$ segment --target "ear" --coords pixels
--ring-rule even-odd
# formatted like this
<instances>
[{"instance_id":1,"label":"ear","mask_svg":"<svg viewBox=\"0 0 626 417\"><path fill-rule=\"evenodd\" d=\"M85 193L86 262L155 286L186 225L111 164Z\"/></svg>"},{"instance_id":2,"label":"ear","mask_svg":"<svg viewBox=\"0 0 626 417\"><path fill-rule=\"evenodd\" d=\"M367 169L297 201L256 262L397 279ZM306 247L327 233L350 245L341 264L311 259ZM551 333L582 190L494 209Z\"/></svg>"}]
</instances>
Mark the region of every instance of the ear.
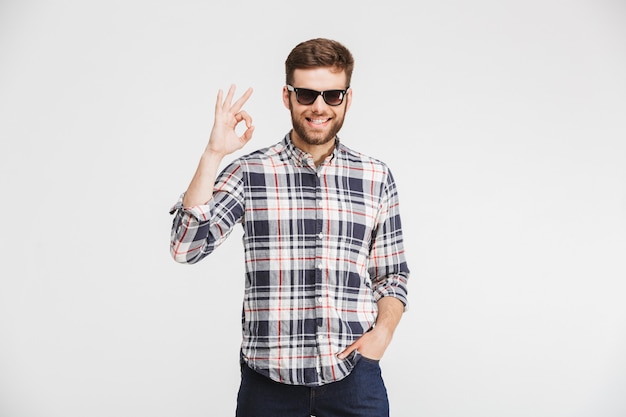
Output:
<instances>
[{"instance_id":1,"label":"ear","mask_svg":"<svg viewBox=\"0 0 626 417\"><path fill-rule=\"evenodd\" d=\"M284 105L289 111L290 107L290 103L289 101L290 99L290 95L288 90L286 86L283 86L282 95Z\"/></svg>"},{"instance_id":2,"label":"ear","mask_svg":"<svg viewBox=\"0 0 626 417\"><path fill-rule=\"evenodd\" d=\"M346 99L346 111L350 108L352 100L352 88L349 88L346 94L345 101Z\"/></svg>"}]
</instances>

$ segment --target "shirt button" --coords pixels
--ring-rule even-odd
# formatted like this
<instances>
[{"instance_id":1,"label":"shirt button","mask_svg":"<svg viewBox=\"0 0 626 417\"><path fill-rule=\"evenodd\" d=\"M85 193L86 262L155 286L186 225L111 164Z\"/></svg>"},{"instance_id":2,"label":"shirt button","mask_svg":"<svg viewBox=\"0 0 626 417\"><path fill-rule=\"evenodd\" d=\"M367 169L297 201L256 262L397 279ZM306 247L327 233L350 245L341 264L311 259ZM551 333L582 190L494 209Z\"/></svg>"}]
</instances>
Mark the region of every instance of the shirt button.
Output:
<instances>
[{"instance_id":1,"label":"shirt button","mask_svg":"<svg viewBox=\"0 0 626 417\"><path fill-rule=\"evenodd\" d=\"M317 266L317 268L321 270L323 267L322 263L318 263Z\"/></svg>"},{"instance_id":2,"label":"shirt button","mask_svg":"<svg viewBox=\"0 0 626 417\"><path fill-rule=\"evenodd\" d=\"M318 206L320 206L320 208L323 204L324 203L320 200L319 202L318 200Z\"/></svg>"},{"instance_id":3,"label":"shirt button","mask_svg":"<svg viewBox=\"0 0 626 417\"><path fill-rule=\"evenodd\" d=\"M323 233L320 232L318 235L318 238L321 239L323 238Z\"/></svg>"},{"instance_id":4,"label":"shirt button","mask_svg":"<svg viewBox=\"0 0 626 417\"><path fill-rule=\"evenodd\" d=\"M317 300L318 303L321 304L323 303L323 299L322 297L318 297Z\"/></svg>"}]
</instances>

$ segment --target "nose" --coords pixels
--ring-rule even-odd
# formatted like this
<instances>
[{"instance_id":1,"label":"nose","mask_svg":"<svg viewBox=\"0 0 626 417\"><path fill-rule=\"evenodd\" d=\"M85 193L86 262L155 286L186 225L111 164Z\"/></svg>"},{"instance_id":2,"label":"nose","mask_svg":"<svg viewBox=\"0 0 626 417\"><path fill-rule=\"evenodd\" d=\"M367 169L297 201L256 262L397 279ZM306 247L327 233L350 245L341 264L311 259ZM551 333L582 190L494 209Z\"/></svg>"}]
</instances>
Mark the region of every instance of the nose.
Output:
<instances>
[{"instance_id":1,"label":"nose","mask_svg":"<svg viewBox=\"0 0 626 417\"><path fill-rule=\"evenodd\" d=\"M310 105L312 110L315 112L319 112L323 110L324 110L327 105L324 100L321 94L316 97L316 98L314 102Z\"/></svg>"}]
</instances>

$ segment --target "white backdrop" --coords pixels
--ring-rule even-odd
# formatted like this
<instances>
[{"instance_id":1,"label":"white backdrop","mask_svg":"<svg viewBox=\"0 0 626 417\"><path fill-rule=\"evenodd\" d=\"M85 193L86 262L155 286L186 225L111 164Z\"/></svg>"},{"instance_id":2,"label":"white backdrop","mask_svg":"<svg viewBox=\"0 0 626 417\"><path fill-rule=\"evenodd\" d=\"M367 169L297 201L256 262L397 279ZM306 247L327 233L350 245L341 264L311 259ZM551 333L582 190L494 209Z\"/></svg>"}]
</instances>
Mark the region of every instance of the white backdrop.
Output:
<instances>
[{"instance_id":1,"label":"white backdrop","mask_svg":"<svg viewBox=\"0 0 626 417\"><path fill-rule=\"evenodd\" d=\"M243 286L241 232L237 231L213 256L194 266L176 264L169 256L170 207L187 186L208 137L217 88L256 88L246 108L256 123L255 137L245 152L280 141L291 125L281 101L285 57L299 41L321 36L338 39L355 54L354 100L340 137L349 146L388 162L398 181L411 277L410 306L382 363L394 417L624 417L626 409L626 3L617 0L435 1L235 1L231 2L140 0L79 1L1 0L0 5L0 159L2 210L0 297L0 417L110 417L233 416L238 379L239 327Z\"/></svg>"}]
</instances>

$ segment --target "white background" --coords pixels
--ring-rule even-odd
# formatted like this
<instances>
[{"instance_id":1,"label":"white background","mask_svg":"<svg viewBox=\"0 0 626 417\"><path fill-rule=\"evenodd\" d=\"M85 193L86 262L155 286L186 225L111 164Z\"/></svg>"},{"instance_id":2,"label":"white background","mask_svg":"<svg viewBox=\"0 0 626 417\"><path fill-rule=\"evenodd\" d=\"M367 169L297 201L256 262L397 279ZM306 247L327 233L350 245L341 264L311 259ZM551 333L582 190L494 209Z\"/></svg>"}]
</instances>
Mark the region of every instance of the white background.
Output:
<instances>
[{"instance_id":1,"label":"white background","mask_svg":"<svg viewBox=\"0 0 626 417\"><path fill-rule=\"evenodd\" d=\"M0 245L0 417L189 417L233 415L237 387L243 262L239 228L213 256L194 266L176 264L169 256L170 207L187 186L209 134L216 91L237 83L239 93L251 85L256 91L246 107L257 129L248 151L278 142L291 126L281 100L285 57L298 42L320 36L338 39L355 54L354 100L340 137L349 146L388 162L399 184L409 266L411 304L382 363L394 417L624 417L626 409L626 3L617 0L437 1L155 1L4 0L0 1L0 170L2 229Z\"/></svg>"}]
</instances>

